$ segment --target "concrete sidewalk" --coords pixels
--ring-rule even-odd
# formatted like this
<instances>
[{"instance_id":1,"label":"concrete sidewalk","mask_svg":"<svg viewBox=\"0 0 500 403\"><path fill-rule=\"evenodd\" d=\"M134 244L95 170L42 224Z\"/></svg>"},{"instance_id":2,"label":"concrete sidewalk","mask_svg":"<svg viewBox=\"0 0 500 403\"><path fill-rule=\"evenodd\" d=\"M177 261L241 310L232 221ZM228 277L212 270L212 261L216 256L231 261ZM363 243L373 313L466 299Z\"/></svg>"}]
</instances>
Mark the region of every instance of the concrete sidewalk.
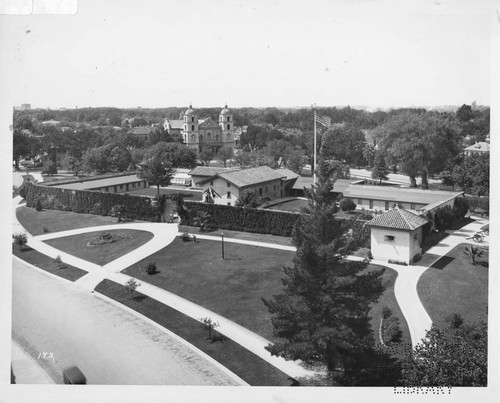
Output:
<instances>
[{"instance_id":1,"label":"concrete sidewalk","mask_svg":"<svg viewBox=\"0 0 500 403\"><path fill-rule=\"evenodd\" d=\"M11 363L12 371L15 377L14 382L17 384L52 384L56 383L52 379L33 358L20 347L17 343L12 340L11 345Z\"/></svg>"}]
</instances>

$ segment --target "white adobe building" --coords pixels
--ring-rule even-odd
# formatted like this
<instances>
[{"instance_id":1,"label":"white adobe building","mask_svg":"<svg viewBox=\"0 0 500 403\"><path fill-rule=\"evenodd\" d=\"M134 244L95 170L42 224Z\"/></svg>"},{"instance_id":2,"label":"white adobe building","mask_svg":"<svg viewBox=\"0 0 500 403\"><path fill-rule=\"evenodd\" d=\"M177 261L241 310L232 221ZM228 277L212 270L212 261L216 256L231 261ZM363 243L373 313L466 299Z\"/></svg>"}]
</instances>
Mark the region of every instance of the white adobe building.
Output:
<instances>
[{"instance_id":1,"label":"white adobe building","mask_svg":"<svg viewBox=\"0 0 500 403\"><path fill-rule=\"evenodd\" d=\"M380 215L365 224L371 227L371 252L374 259L410 265L419 260L422 254L422 228L429 220L412 212L395 207L390 210Z\"/></svg>"}]
</instances>

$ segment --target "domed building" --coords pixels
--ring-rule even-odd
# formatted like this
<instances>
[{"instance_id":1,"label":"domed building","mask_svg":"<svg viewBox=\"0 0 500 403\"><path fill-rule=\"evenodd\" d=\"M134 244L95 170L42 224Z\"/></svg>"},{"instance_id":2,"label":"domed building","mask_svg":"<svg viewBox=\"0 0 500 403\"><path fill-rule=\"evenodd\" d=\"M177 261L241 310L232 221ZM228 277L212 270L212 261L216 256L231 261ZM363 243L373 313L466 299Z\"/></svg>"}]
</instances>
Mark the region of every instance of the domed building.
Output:
<instances>
[{"instance_id":1,"label":"domed building","mask_svg":"<svg viewBox=\"0 0 500 403\"><path fill-rule=\"evenodd\" d=\"M199 119L197 111L190 105L188 109L181 115L182 119L178 120L166 120L164 126L165 130L173 136L179 135L183 138L183 143L187 145L199 154L204 147L210 147L216 154L221 148L228 149L233 153L235 145L234 133L235 134L233 115L232 111L226 106L220 113L218 122L209 117L203 119Z\"/></svg>"}]
</instances>

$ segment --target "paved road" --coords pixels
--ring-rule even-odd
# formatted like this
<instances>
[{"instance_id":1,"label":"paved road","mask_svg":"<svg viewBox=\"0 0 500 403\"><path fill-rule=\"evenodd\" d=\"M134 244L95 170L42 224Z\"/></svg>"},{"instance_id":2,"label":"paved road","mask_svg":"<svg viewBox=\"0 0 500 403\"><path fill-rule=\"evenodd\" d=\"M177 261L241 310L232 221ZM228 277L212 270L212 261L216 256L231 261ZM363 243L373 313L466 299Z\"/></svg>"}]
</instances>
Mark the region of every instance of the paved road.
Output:
<instances>
[{"instance_id":1,"label":"paved road","mask_svg":"<svg viewBox=\"0 0 500 403\"><path fill-rule=\"evenodd\" d=\"M90 384L120 384L205 385L237 385L238 381L218 365L207 359L184 343L150 323L115 305L69 282L53 278L30 267L17 259L13 259L13 300L12 327L13 339L40 364L56 383L62 383L62 368L75 364L82 370ZM53 354L54 360L38 359L38 355L44 352Z\"/></svg>"}]
</instances>

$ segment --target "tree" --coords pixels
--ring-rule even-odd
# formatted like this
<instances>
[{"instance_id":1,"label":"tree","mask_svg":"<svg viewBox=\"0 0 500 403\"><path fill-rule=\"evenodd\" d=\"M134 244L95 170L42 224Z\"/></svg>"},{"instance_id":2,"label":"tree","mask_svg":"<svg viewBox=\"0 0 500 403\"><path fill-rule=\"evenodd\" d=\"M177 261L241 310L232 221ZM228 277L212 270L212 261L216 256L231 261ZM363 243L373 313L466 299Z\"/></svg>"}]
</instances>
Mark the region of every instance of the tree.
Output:
<instances>
[{"instance_id":1,"label":"tree","mask_svg":"<svg viewBox=\"0 0 500 403\"><path fill-rule=\"evenodd\" d=\"M458 186L466 193L480 196L489 195L490 173L490 164L489 155L478 155L472 156L464 157L461 162L457 162L452 169L451 178L453 184Z\"/></svg>"},{"instance_id":2,"label":"tree","mask_svg":"<svg viewBox=\"0 0 500 403\"><path fill-rule=\"evenodd\" d=\"M30 140L29 136L23 133L19 130L14 130L13 137L13 160L15 165L15 169L19 171L19 160L21 157L29 155L31 152L31 147Z\"/></svg>"},{"instance_id":3,"label":"tree","mask_svg":"<svg viewBox=\"0 0 500 403\"><path fill-rule=\"evenodd\" d=\"M397 163L402 172L409 176L412 187L417 187L416 178L419 174L422 179L422 188L428 189L428 175L438 173L442 171L450 159L455 158L460 151L459 136L459 127L452 118L429 112L425 113L404 112L393 116L383 125L376 129L376 136L379 140L380 149L386 154L390 163Z\"/></svg>"},{"instance_id":4,"label":"tree","mask_svg":"<svg viewBox=\"0 0 500 403\"><path fill-rule=\"evenodd\" d=\"M27 244L27 235L24 233L16 233L18 234L13 234L12 236L15 244L18 245L20 250L23 251L24 249L24 245Z\"/></svg>"},{"instance_id":5,"label":"tree","mask_svg":"<svg viewBox=\"0 0 500 403\"><path fill-rule=\"evenodd\" d=\"M415 347L412 357L404 364L402 372L402 380L405 386L417 387L448 386L487 386L487 323L482 320L471 325L460 325L456 327L457 323L450 327L442 329L435 325L428 331L425 339Z\"/></svg>"},{"instance_id":6,"label":"tree","mask_svg":"<svg viewBox=\"0 0 500 403\"><path fill-rule=\"evenodd\" d=\"M149 183L157 187L157 194L160 195L160 186L168 186L175 172L175 169L170 162L163 161L160 156L156 156L149 159L142 163L140 169L137 176L141 179L147 180Z\"/></svg>"},{"instance_id":7,"label":"tree","mask_svg":"<svg viewBox=\"0 0 500 403\"><path fill-rule=\"evenodd\" d=\"M253 208L258 207L261 203L262 205L261 199L257 194L255 191L243 191L240 195L238 199L235 204L236 207L248 207Z\"/></svg>"},{"instance_id":8,"label":"tree","mask_svg":"<svg viewBox=\"0 0 500 403\"><path fill-rule=\"evenodd\" d=\"M204 165L209 166L211 161L213 160L215 156L215 152L212 148L208 146L204 146L201 151L199 155L199 159L203 162Z\"/></svg>"},{"instance_id":9,"label":"tree","mask_svg":"<svg viewBox=\"0 0 500 403\"><path fill-rule=\"evenodd\" d=\"M223 163L225 168L226 168L226 166L227 160L231 159L233 155L233 152L228 148L222 148L218 151L217 155L217 159L218 159Z\"/></svg>"},{"instance_id":10,"label":"tree","mask_svg":"<svg viewBox=\"0 0 500 403\"><path fill-rule=\"evenodd\" d=\"M122 146L116 146L111 150L110 155L110 164L112 168L117 170L121 172L126 171L132 161L131 155L129 150Z\"/></svg>"},{"instance_id":11,"label":"tree","mask_svg":"<svg viewBox=\"0 0 500 403\"><path fill-rule=\"evenodd\" d=\"M310 363L320 363L325 364L329 373L334 374L340 371L344 380L349 378L353 384L361 381L365 359L372 351L373 339L368 316L370 304L378 299L384 289L380 278L384 270L378 270L362 273L367 267L367 261L349 261L344 257L353 250L351 239L346 234L348 227L344 220L336 219L337 206L328 196L336 178L336 173L327 162L320 161L317 173L317 183L310 190L306 188L306 194L309 200L295 226L293 233L293 241L297 249L293 262L293 267L284 267L284 291L270 299L262 299L272 316L273 334L278 340L266 348L273 354L281 356L287 359L300 359Z\"/></svg>"},{"instance_id":12,"label":"tree","mask_svg":"<svg viewBox=\"0 0 500 403\"><path fill-rule=\"evenodd\" d=\"M344 198L340 201L339 206L342 211L349 213L352 211L353 211L356 209L356 205L352 199L350 198Z\"/></svg>"},{"instance_id":13,"label":"tree","mask_svg":"<svg viewBox=\"0 0 500 403\"><path fill-rule=\"evenodd\" d=\"M335 159L350 164L354 164L358 165L359 161L363 158L363 150L365 146L365 135L361 130L350 125L345 125L347 126L330 129L324 134L320 150L321 157L325 159Z\"/></svg>"},{"instance_id":14,"label":"tree","mask_svg":"<svg viewBox=\"0 0 500 403\"><path fill-rule=\"evenodd\" d=\"M64 169L65 169L71 172L76 176L78 175L82 168L82 161L77 158L69 153L66 153L61 163Z\"/></svg>"},{"instance_id":15,"label":"tree","mask_svg":"<svg viewBox=\"0 0 500 403\"><path fill-rule=\"evenodd\" d=\"M196 152L187 146L177 143L168 143L161 141L146 150L145 155L145 159L154 158L159 158L163 161L168 162L175 168L194 168L196 165Z\"/></svg>"},{"instance_id":16,"label":"tree","mask_svg":"<svg viewBox=\"0 0 500 403\"><path fill-rule=\"evenodd\" d=\"M135 278L130 278L125 284L125 288L127 289L130 294L130 299L134 299L134 293L135 291L141 284L134 279Z\"/></svg>"},{"instance_id":17,"label":"tree","mask_svg":"<svg viewBox=\"0 0 500 403\"><path fill-rule=\"evenodd\" d=\"M471 106L469 105L464 104L457 110L456 115L457 117L460 122L466 122L470 121L473 117L473 111Z\"/></svg>"},{"instance_id":18,"label":"tree","mask_svg":"<svg viewBox=\"0 0 500 403\"><path fill-rule=\"evenodd\" d=\"M381 184L382 180L386 180L388 179L389 169L388 169L385 157L382 152L377 152L375 155L373 168L371 174L372 178L374 179L378 179L380 184Z\"/></svg>"},{"instance_id":19,"label":"tree","mask_svg":"<svg viewBox=\"0 0 500 403\"><path fill-rule=\"evenodd\" d=\"M374 160L376 153L375 148L373 145L369 144L365 144L365 146L363 148L363 157L367 163L369 167L371 167L374 161Z\"/></svg>"},{"instance_id":20,"label":"tree","mask_svg":"<svg viewBox=\"0 0 500 403\"><path fill-rule=\"evenodd\" d=\"M107 145L99 147L94 148L90 148L82 155L82 164L84 169L89 172L96 171L100 173L104 173L109 170L111 161L110 156L110 147Z\"/></svg>"},{"instance_id":21,"label":"tree","mask_svg":"<svg viewBox=\"0 0 500 403\"><path fill-rule=\"evenodd\" d=\"M290 151L287 157L286 163L286 167L296 173L300 175L305 165L305 158L302 151L300 150L295 149Z\"/></svg>"}]
</instances>

